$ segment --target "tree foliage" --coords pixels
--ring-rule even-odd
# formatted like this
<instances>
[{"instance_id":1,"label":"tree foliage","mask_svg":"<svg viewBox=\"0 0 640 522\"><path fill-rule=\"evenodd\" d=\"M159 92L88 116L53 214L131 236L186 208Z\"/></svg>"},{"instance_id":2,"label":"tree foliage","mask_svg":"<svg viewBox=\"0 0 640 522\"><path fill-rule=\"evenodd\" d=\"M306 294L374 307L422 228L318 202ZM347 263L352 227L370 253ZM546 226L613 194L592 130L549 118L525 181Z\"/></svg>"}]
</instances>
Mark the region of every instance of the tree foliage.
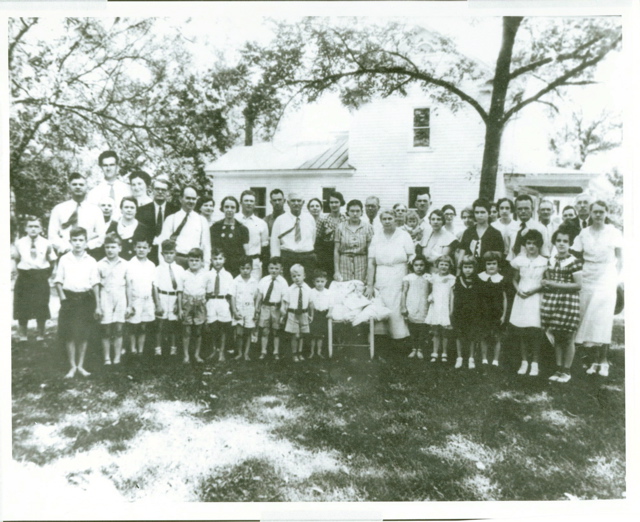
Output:
<instances>
[{"instance_id":1,"label":"tree foliage","mask_svg":"<svg viewBox=\"0 0 640 522\"><path fill-rule=\"evenodd\" d=\"M76 170L87 175L95 165L98 151L107 148L117 150L121 157L121 173L139 166L154 173L162 172L204 185L204 163L231 147L236 135L229 126L227 101L215 76L192 73L191 59L180 33L157 29L157 19L125 19L74 18L56 19L18 18L9 20L9 66L12 103L10 127L11 151L11 178L20 211L44 213L60 200L65 188L66 173Z\"/></svg>"},{"instance_id":2,"label":"tree foliage","mask_svg":"<svg viewBox=\"0 0 640 522\"><path fill-rule=\"evenodd\" d=\"M248 48L247 53L261 69L265 78L271 79L283 90L306 101L313 101L326 91L338 91L345 106L357 107L375 97L395 94L406 95L409 84L418 85L436 101L457 110L464 104L474 109L486 126L485 144L480 186L480 196L494 198L502 132L512 117L533 103L548 103L548 94L571 87L593 83L596 67L611 52L619 49L621 41L620 21L614 18L538 18L504 17L502 25L502 45L493 67L483 65L460 52L450 38L419 26L394 21L382 26L367 19L342 19L308 18L301 23L278 25L276 38L268 46ZM488 100L481 93L491 92Z\"/></svg>"}]
</instances>

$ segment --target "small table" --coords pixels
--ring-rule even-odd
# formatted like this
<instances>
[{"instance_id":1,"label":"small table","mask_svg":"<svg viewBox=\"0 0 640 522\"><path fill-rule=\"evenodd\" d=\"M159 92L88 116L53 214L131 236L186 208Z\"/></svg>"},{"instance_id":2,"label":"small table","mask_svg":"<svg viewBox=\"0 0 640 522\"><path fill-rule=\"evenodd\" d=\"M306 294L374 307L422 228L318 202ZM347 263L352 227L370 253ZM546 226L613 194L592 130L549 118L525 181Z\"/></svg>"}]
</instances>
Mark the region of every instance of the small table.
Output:
<instances>
[{"instance_id":1,"label":"small table","mask_svg":"<svg viewBox=\"0 0 640 522\"><path fill-rule=\"evenodd\" d=\"M375 349L374 340L375 339L374 332L374 320L372 317L369 321L369 327L368 344L360 344L342 343L334 345L337 347L369 347L370 358L373 359L374 357L374 347ZM333 341L333 321L330 317L328 320L328 350L329 358L332 358L334 342ZM343 322L339 322L342 324L347 324L349 323Z\"/></svg>"}]
</instances>

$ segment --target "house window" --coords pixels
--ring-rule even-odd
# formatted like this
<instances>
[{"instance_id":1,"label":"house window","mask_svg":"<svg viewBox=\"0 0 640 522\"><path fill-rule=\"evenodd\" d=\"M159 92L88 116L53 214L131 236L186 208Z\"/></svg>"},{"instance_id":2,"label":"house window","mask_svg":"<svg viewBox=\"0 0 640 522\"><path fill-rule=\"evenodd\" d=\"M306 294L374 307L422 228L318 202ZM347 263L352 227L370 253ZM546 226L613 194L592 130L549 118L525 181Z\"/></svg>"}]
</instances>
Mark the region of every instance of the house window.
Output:
<instances>
[{"instance_id":1,"label":"house window","mask_svg":"<svg viewBox=\"0 0 640 522\"><path fill-rule=\"evenodd\" d=\"M267 191L266 187L250 187L251 190L256 194L255 213L258 217L263 218L266 216L266 197Z\"/></svg>"},{"instance_id":2,"label":"house window","mask_svg":"<svg viewBox=\"0 0 640 522\"><path fill-rule=\"evenodd\" d=\"M336 187L323 187L322 190L323 212L325 213L329 213L330 211L329 200L330 195L334 192L336 191Z\"/></svg>"},{"instance_id":3,"label":"house window","mask_svg":"<svg viewBox=\"0 0 640 522\"><path fill-rule=\"evenodd\" d=\"M416 210L416 204L415 204L417 196L426 193L430 195L430 187L409 187L408 192L408 208Z\"/></svg>"},{"instance_id":4,"label":"house window","mask_svg":"<svg viewBox=\"0 0 640 522\"><path fill-rule=\"evenodd\" d=\"M413 147L430 147L430 108L415 108L413 114Z\"/></svg>"}]
</instances>

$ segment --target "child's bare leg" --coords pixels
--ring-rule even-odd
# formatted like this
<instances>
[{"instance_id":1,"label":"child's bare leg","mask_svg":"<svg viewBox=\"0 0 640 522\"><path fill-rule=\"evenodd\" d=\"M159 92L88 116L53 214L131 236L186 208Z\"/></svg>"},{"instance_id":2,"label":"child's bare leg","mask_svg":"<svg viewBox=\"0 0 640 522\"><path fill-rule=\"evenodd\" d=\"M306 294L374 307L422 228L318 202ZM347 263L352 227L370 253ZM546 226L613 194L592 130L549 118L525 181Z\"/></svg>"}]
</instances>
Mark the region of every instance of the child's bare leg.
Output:
<instances>
[{"instance_id":1,"label":"child's bare leg","mask_svg":"<svg viewBox=\"0 0 640 522\"><path fill-rule=\"evenodd\" d=\"M113 364L119 364L121 359L122 352L123 338L123 323L114 323L114 337L113 341L114 351L114 357Z\"/></svg>"},{"instance_id":2,"label":"child's bare leg","mask_svg":"<svg viewBox=\"0 0 640 522\"><path fill-rule=\"evenodd\" d=\"M314 338L313 337L310 341L310 353L309 358L313 358L314 356L315 349L316 343L316 339Z\"/></svg>"},{"instance_id":3,"label":"child's bare leg","mask_svg":"<svg viewBox=\"0 0 640 522\"><path fill-rule=\"evenodd\" d=\"M317 346L317 353L318 357L323 358L324 358L323 353L322 355L323 340L324 339L320 338L316 340Z\"/></svg>"},{"instance_id":4,"label":"child's bare leg","mask_svg":"<svg viewBox=\"0 0 640 522\"><path fill-rule=\"evenodd\" d=\"M225 360L226 338L226 326L225 324L221 324L220 329L220 342L219 361L223 361Z\"/></svg>"},{"instance_id":5,"label":"child's bare leg","mask_svg":"<svg viewBox=\"0 0 640 522\"><path fill-rule=\"evenodd\" d=\"M475 342L473 339L469 339L471 340L468 340L469 350L469 359L475 359Z\"/></svg>"},{"instance_id":6,"label":"child's bare leg","mask_svg":"<svg viewBox=\"0 0 640 522\"><path fill-rule=\"evenodd\" d=\"M540 340L539 333L536 329L536 331L531 331L530 340L532 355L532 362L538 363L539 359L540 349Z\"/></svg>"},{"instance_id":7,"label":"child's bare leg","mask_svg":"<svg viewBox=\"0 0 640 522\"><path fill-rule=\"evenodd\" d=\"M521 360L524 362L528 362L528 356L527 343L524 337L525 336L521 336L520 340Z\"/></svg>"},{"instance_id":8,"label":"child's bare leg","mask_svg":"<svg viewBox=\"0 0 640 522\"><path fill-rule=\"evenodd\" d=\"M556 360L556 365L558 369L562 368L563 364L564 347L565 345L565 338L562 332L553 331L554 345L554 349Z\"/></svg>"},{"instance_id":9,"label":"child's bare leg","mask_svg":"<svg viewBox=\"0 0 640 522\"><path fill-rule=\"evenodd\" d=\"M249 360L250 360L249 354L251 345L251 330L247 330L243 332L245 336L244 347L244 359L248 361Z\"/></svg>"},{"instance_id":10,"label":"child's bare leg","mask_svg":"<svg viewBox=\"0 0 640 522\"><path fill-rule=\"evenodd\" d=\"M456 351L458 359L463 357L463 342L462 338L458 337L456 340Z\"/></svg>"},{"instance_id":11,"label":"child's bare leg","mask_svg":"<svg viewBox=\"0 0 640 522\"><path fill-rule=\"evenodd\" d=\"M483 362L488 359L488 342L485 337L480 341L481 355Z\"/></svg>"},{"instance_id":12,"label":"child's bare leg","mask_svg":"<svg viewBox=\"0 0 640 522\"><path fill-rule=\"evenodd\" d=\"M102 326L102 339L101 339L103 351L103 358L106 365L111 364L111 359L110 352L112 332L112 324L106 324Z\"/></svg>"},{"instance_id":13,"label":"child's bare leg","mask_svg":"<svg viewBox=\"0 0 640 522\"><path fill-rule=\"evenodd\" d=\"M157 322L156 339L156 348L160 348L166 335L167 321L163 319L159 319Z\"/></svg>"},{"instance_id":14,"label":"child's bare leg","mask_svg":"<svg viewBox=\"0 0 640 522\"><path fill-rule=\"evenodd\" d=\"M78 372L85 377L90 375L90 372L86 371L83 366L87 348L88 342L86 339L80 345L79 349L77 369Z\"/></svg>"},{"instance_id":15,"label":"child's bare leg","mask_svg":"<svg viewBox=\"0 0 640 522\"><path fill-rule=\"evenodd\" d=\"M563 367L568 373L572 365L575 354L575 332L567 334L564 352Z\"/></svg>"},{"instance_id":16,"label":"child's bare leg","mask_svg":"<svg viewBox=\"0 0 640 522\"><path fill-rule=\"evenodd\" d=\"M267 354L267 348L270 330L269 332L269 328L263 328L262 330L261 343L261 358Z\"/></svg>"},{"instance_id":17,"label":"child's bare leg","mask_svg":"<svg viewBox=\"0 0 640 522\"><path fill-rule=\"evenodd\" d=\"M443 332L442 337L442 356L443 358L447 358L448 352L447 354L448 344L448 338Z\"/></svg>"},{"instance_id":18,"label":"child's bare leg","mask_svg":"<svg viewBox=\"0 0 640 522\"><path fill-rule=\"evenodd\" d=\"M183 355L184 353L183 362L188 364L190 359L189 354L189 349L191 334L191 325L185 325L183 335Z\"/></svg>"},{"instance_id":19,"label":"child's bare leg","mask_svg":"<svg viewBox=\"0 0 640 522\"><path fill-rule=\"evenodd\" d=\"M194 325L192 332L194 343L195 348L194 355L195 360L200 363L204 362L200 355L202 340L202 329L200 325Z\"/></svg>"},{"instance_id":20,"label":"child's bare leg","mask_svg":"<svg viewBox=\"0 0 640 522\"><path fill-rule=\"evenodd\" d=\"M274 351L273 352L274 356L279 356L280 339L278 334L277 331L274 331L273 340Z\"/></svg>"},{"instance_id":21,"label":"child's bare leg","mask_svg":"<svg viewBox=\"0 0 640 522\"><path fill-rule=\"evenodd\" d=\"M137 352L137 326L139 325L133 324L129 324L128 329L129 327L130 333L130 350L132 354L136 354Z\"/></svg>"},{"instance_id":22,"label":"child's bare leg","mask_svg":"<svg viewBox=\"0 0 640 522\"><path fill-rule=\"evenodd\" d=\"M298 339L298 355L301 360L304 357L302 356L303 352L304 339L301 335Z\"/></svg>"},{"instance_id":23,"label":"child's bare leg","mask_svg":"<svg viewBox=\"0 0 640 522\"><path fill-rule=\"evenodd\" d=\"M495 340L494 354L493 359L493 364L497 366L499 363L500 354L501 350L501 341L499 337Z\"/></svg>"},{"instance_id":24,"label":"child's bare leg","mask_svg":"<svg viewBox=\"0 0 640 522\"><path fill-rule=\"evenodd\" d=\"M243 327L240 325L238 325L235 331L236 339L236 350L237 354L235 358L237 360L243 357L243 344L244 340L243 331Z\"/></svg>"},{"instance_id":25,"label":"child's bare leg","mask_svg":"<svg viewBox=\"0 0 640 522\"><path fill-rule=\"evenodd\" d=\"M431 355L432 359L438 357L440 350L440 334L438 333L434 333L433 338L433 350Z\"/></svg>"},{"instance_id":26,"label":"child's bare leg","mask_svg":"<svg viewBox=\"0 0 640 522\"><path fill-rule=\"evenodd\" d=\"M139 325L138 338L137 336L138 342L138 355L142 355L144 350L146 339L146 335L147 323L141 322Z\"/></svg>"},{"instance_id":27,"label":"child's bare leg","mask_svg":"<svg viewBox=\"0 0 640 522\"><path fill-rule=\"evenodd\" d=\"M65 378L70 378L74 376L77 370L76 359L75 361L76 350L75 341L67 341L66 345L69 364L70 364L70 368L69 372L65 376Z\"/></svg>"},{"instance_id":28,"label":"child's bare leg","mask_svg":"<svg viewBox=\"0 0 640 522\"><path fill-rule=\"evenodd\" d=\"M37 321L37 334L38 338L44 338L46 322L46 319L42 318L38 318Z\"/></svg>"},{"instance_id":29,"label":"child's bare leg","mask_svg":"<svg viewBox=\"0 0 640 522\"><path fill-rule=\"evenodd\" d=\"M297 348L298 344L297 339L295 336L292 336L291 339L291 347L292 355L295 362L297 359Z\"/></svg>"}]
</instances>

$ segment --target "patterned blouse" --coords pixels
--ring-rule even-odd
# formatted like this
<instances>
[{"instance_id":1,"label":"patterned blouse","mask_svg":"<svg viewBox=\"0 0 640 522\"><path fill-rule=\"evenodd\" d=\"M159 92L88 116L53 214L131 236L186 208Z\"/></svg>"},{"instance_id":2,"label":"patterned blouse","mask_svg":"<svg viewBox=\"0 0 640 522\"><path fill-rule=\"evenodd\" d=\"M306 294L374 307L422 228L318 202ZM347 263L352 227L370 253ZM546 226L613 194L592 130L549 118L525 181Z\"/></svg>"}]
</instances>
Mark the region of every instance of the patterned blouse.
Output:
<instances>
[{"instance_id":1,"label":"patterned blouse","mask_svg":"<svg viewBox=\"0 0 640 522\"><path fill-rule=\"evenodd\" d=\"M335 232L340 224L348 220L344 214L339 214L337 218L331 214L327 214L319 217L316 223L316 241L321 244L326 244L328 243L333 244L335 235Z\"/></svg>"}]
</instances>

